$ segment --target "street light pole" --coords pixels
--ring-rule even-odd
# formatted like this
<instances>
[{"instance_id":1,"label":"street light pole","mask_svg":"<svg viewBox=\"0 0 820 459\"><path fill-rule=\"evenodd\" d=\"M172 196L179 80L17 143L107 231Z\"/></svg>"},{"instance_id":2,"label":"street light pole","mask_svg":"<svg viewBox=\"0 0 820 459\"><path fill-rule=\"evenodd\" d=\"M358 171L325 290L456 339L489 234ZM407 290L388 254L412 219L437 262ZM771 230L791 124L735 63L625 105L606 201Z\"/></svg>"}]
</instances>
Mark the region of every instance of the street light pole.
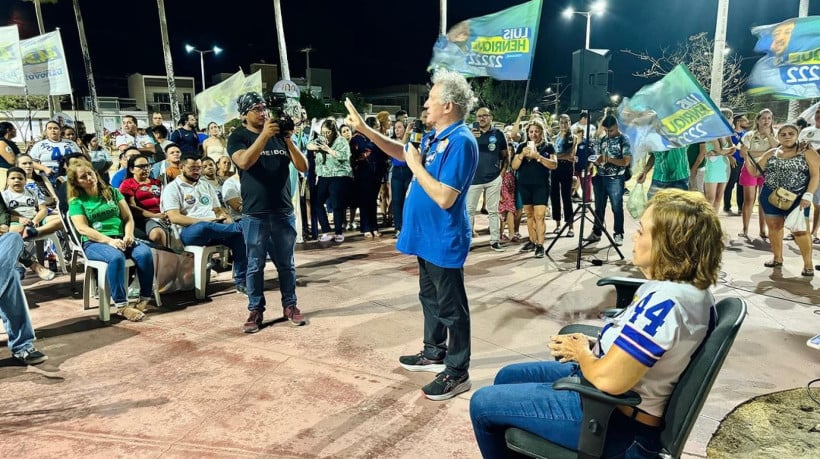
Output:
<instances>
[{"instance_id":1,"label":"street light pole","mask_svg":"<svg viewBox=\"0 0 820 459\"><path fill-rule=\"evenodd\" d=\"M202 90L204 91L206 88L205 76L204 63L204 55L208 53L212 53L217 56L222 50L222 49L214 45L212 49L202 50L198 49L191 45L187 44L185 46L187 53L194 52L199 53L200 57L201 76L202 82Z\"/></svg>"},{"instance_id":2,"label":"street light pole","mask_svg":"<svg viewBox=\"0 0 820 459\"><path fill-rule=\"evenodd\" d=\"M300 50L306 54L306 71L307 91L308 95L312 95L311 92L311 76L310 57L310 53L314 50L311 45L307 45L309 46Z\"/></svg>"},{"instance_id":3,"label":"street light pole","mask_svg":"<svg viewBox=\"0 0 820 459\"><path fill-rule=\"evenodd\" d=\"M718 5L715 35L710 88L710 96L714 103L720 106L722 98L724 67L724 51L726 43L726 34L729 4L729 0L718 0Z\"/></svg>"},{"instance_id":4,"label":"street light pole","mask_svg":"<svg viewBox=\"0 0 820 459\"><path fill-rule=\"evenodd\" d=\"M603 14L606 7L606 1L600 0L590 6L589 11L576 11L573 7L569 7L563 12L563 16L568 19L572 17L575 13L576 14L586 17L586 26L585 49L590 49L591 23L591 18L593 14Z\"/></svg>"}]
</instances>

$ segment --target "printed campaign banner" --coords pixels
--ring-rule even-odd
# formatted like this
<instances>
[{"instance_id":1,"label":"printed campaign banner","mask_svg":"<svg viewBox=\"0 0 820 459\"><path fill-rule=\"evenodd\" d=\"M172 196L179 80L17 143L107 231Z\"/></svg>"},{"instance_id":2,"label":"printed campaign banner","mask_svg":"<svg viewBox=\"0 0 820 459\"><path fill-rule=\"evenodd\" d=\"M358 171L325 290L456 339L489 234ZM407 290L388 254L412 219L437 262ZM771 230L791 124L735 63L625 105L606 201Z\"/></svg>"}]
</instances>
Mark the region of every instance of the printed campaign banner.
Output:
<instances>
[{"instance_id":1,"label":"printed campaign banner","mask_svg":"<svg viewBox=\"0 0 820 459\"><path fill-rule=\"evenodd\" d=\"M219 124L224 124L228 121L238 117L238 113L236 104L236 100L245 80L244 73L240 70L235 74L216 85L210 87L195 95L195 102L198 114L198 118L201 124L206 124L212 122Z\"/></svg>"},{"instance_id":2,"label":"printed campaign banner","mask_svg":"<svg viewBox=\"0 0 820 459\"><path fill-rule=\"evenodd\" d=\"M686 66L678 65L659 81L643 87L630 98L625 98L616 110L620 131L629 139L633 152L640 156L633 156L633 164L637 164L638 160L649 152L667 150L731 135L733 130L729 122L722 115L709 96L692 75Z\"/></svg>"},{"instance_id":3,"label":"printed campaign banner","mask_svg":"<svg viewBox=\"0 0 820 459\"><path fill-rule=\"evenodd\" d=\"M525 80L529 79L536 43L541 12L542 0L534 0L488 15L462 21L450 28L447 34L439 37L433 49L433 56L428 69L433 71L442 68L458 71L466 77L490 77L500 80Z\"/></svg>"},{"instance_id":4,"label":"printed campaign banner","mask_svg":"<svg viewBox=\"0 0 820 459\"><path fill-rule=\"evenodd\" d=\"M800 18L792 18L780 23L755 27L750 31L759 38L754 49L765 54L754 66L750 75L748 85L750 94L754 95L771 94L782 98L803 99L820 97L820 15Z\"/></svg>"},{"instance_id":5,"label":"printed campaign banner","mask_svg":"<svg viewBox=\"0 0 820 459\"><path fill-rule=\"evenodd\" d=\"M3 87L18 88L25 88L25 79L21 56L19 35L17 25L0 27L0 70L0 92Z\"/></svg>"},{"instance_id":6,"label":"printed campaign banner","mask_svg":"<svg viewBox=\"0 0 820 459\"><path fill-rule=\"evenodd\" d=\"M28 39L20 41L20 51L28 95L64 95L72 92L66 60L61 38L59 31L54 31ZM6 87L0 86L0 94L17 95L25 94L24 88L18 87Z\"/></svg>"}]
</instances>

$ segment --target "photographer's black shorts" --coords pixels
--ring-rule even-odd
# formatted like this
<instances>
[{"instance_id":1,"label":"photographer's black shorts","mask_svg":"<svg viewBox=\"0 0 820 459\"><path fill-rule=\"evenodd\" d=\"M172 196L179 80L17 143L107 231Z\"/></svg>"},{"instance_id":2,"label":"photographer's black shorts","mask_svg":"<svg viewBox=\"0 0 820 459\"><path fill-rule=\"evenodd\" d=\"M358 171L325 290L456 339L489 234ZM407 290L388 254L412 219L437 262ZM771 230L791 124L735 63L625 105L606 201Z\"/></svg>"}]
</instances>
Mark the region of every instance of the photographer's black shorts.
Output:
<instances>
[{"instance_id":1,"label":"photographer's black shorts","mask_svg":"<svg viewBox=\"0 0 820 459\"><path fill-rule=\"evenodd\" d=\"M517 190L521 197L521 201L524 206L531 205L547 205L549 192L547 184L532 185L519 183L517 186Z\"/></svg>"}]
</instances>

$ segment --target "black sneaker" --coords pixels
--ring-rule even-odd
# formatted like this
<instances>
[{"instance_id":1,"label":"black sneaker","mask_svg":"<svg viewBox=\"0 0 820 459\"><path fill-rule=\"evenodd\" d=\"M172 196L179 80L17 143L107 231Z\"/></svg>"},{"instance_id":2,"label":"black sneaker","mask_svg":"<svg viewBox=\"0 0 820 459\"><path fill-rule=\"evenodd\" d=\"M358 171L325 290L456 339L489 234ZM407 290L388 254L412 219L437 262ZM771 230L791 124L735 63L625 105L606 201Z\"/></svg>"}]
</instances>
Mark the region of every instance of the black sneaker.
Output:
<instances>
[{"instance_id":1,"label":"black sneaker","mask_svg":"<svg viewBox=\"0 0 820 459\"><path fill-rule=\"evenodd\" d=\"M471 383L469 375L466 371L463 375L456 377L442 372L437 375L435 380L423 387L422 391L425 397L431 400L438 401L446 400L454 397L459 394L467 391L471 389Z\"/></svg>"},{"instance_id":2,"label":"black sneaker","mask_svg":"<svg viewBox=\"0 0 820 459\"><path fill-rule=\"evenodd\" d=\"M255 333L260 330L263 319L263 310L252 310L248 318L243 326L243 333Z\"/></svg>"},{"instance_id":3,"label":"black sneaker","mask_svg":"<svg viewBox=\"0 0 820 459\"><path fill-rule=\"evenodd\" d=\"M598 242L601 240L601 236L597 234L593 233L591 235L586 238L585 239L586 242L591 243Z\"/></svg>"},{"instance_id":4,"label":"black sneaker","mask_svg":"<svg viewBox=\"0 0 820 459\"><path fill-rule=\"evenodd\" d=\"M540 245L536 245L535 250L535 255L534 253L535 258L543 258L544 256L544 249L543 245L538 244Z\"/></svg>"},{"instance_id":5,"label":"black sneaker","mask_svg":"<svg viewBox=\"0 0 820 459\"><path fill-rule=\"evenodd\" d=\"M19 352L13 355L14 359L26 365L35 365L45 361L49 358L40 351L33 347Z\"/></svg>"},{"instance_id":6,"label":"black sneaker","mask_svg":"<svg viewBox=\"0 0 820 459\"><path fill-rule=\"evenodd\" d=\"M528 243L526 243L521 247L520 252L527 252L531 251L535 249L535 245L533 242L529 241L526 242Z\"/></svg>"},{"instance_id":7,"label":"black sneaker","mask_svg":"<svg viewBox=\"0 0 820 459\"><path fill-rule=\"evenodd\" d=\"M498 252L504 252L505 250L505 248L498 242L494 242L490 244L490 248L495 251Z\"/></svg>"},{"instance_id":8,"label":"black sneaker","mask_svg":"<svg viewBox=\"0 0 820 459\"><path fill-rule=\"evenodd\" d=\"M420 352L414 355L410 355L400 356L399 359L400 365L406 370L415 372L422 371L438 373L444 371L445 367L442 360L434 360L424 357L423 352Z\"/></svg>"}]
</instances>

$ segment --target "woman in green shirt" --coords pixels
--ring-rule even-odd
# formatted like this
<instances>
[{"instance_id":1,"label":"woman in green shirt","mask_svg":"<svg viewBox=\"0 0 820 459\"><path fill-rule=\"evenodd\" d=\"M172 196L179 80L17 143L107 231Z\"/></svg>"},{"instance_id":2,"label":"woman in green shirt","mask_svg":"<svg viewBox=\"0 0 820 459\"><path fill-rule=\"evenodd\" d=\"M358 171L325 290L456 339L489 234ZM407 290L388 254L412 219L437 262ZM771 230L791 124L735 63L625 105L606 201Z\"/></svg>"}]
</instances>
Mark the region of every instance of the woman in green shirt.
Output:
<instances>
[{"instance_id":1,"label":"woman in green shirt","mask_svg":"<svg viewBox=\"0 0 820 459\"><path fill-rule=\"evenodd\" d=\"M131 321L141 321L152 295L154 271L153 256L148 247L135 241L134 236L134 222L127 203L118 189L109 186L103 182L98 172L87 161L71 164L67 173L67 193L69 204L69 218L81 236L86 258L109 263L106 275L111 294L117 313ZM129 307L127 299L125 269L126 258L131 258L135 263L140 286L140 299L135 307Z\"/></svg>"}]
</instances>

